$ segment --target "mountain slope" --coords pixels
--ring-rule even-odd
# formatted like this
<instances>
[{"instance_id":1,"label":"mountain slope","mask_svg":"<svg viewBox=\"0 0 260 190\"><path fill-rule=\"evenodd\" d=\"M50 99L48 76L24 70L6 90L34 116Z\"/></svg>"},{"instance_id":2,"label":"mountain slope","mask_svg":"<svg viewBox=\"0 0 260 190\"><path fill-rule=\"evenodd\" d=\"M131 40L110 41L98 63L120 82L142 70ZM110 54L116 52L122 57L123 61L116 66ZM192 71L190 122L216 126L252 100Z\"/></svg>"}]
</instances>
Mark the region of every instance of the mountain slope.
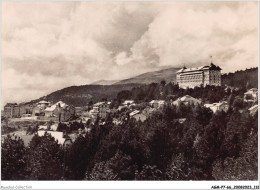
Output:
<instances>
[{"instance_id":1,"label":"mountain slope","mask_svg":"<svg viewBox=\"0 0 260 190\"><path fill-rule=\"evenodd\" d=\"M237 71L233 73L223 74L221 80L222 80L222 84L228 86L243 88L249 89L250 88L258 88L258 67L256 68L252 68L244 70Z\"/></svg>"},{"instance_id":2,"label":"mountain slope","mask_svg":"<svg viewBox=\"0 0 260 190\"><path fill-rule=\"evenodd\" d=\"M157 83L162 82L160 81L164 80L168 83L169 82L175 82L176 80L176 72L180 69L178 68L168 68L170 69L165 69L158 71L150 72L139 75L138 76L123 80L120 81L114 84L125 84L132 83L145 84L149 84L154 82Z\"/></svg>"},{"instance_id":3,"label":"mountain slope","mask_svg":"<svg viewBox=\"0 0 260 190\"><path fill-rule=\"evenodd\" d=\"M96 81L90 84L93 85L112 85L120 81L121 80L100 80Z\"/></svg>"},{"instance_id":4,"label":"mountain slope","mask_svg":"<svg viewBox=\"0 0 260 190\"><path fill-rule=\"evenodd\" d=\"M62 89L54 92L44 97L31 101L31 103L35 103L41 100L45 99L54 103L60 100L70 105L78 106L87 105L91 101L95 102L99 101L103 98L110 100L114 99L120 91L126 90L130 90L135 87L143 86L145 84L149 84L154 82L159 84L163 79L167 82L176 82L176 72L179 68L171 68L169 69L165 69L158 71L145 73L132 78L127 79L117 82L116 84L108 85L110 81L106 82L102 81L96 81L99 83L103 83L103 85L91 85L73 86ZM234 73L222 74L222 84L224 85L243 88L248 88L257 87L258 83L258 68L254 68L250 69L247 69L243 71L237 71Z\"/></svg>"},{"instance_id":5,"label":"mountain slope","mask_svg":"<svg viewBox=\"0 0 260 190\"><path fill-rule=\"evenodd\" d=\"M69 105L79 106L83 106L88 104L91 101L96 102L101 101L102 98L107 98L107 100L111 100L115 98L117 95L117 93L123 90L130 90L134 87L140 86L140 84L126 84L124 85L91 85L73 86L62 89L54 92L44 97L38 98L40 99L33 100L29 103L35 103L45 99L53 103L55 103L61 100L62 101Z\"/></svg>"}]
</instances>

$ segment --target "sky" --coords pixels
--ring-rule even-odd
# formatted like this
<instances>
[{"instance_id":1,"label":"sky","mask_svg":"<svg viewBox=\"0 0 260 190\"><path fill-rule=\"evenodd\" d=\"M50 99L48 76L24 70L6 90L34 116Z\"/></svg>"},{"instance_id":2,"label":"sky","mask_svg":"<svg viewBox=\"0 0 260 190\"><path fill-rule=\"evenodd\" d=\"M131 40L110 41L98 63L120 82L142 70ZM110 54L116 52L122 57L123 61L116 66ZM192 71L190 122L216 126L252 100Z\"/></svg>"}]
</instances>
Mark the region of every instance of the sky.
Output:
<instances>
[{"instance_id":1,"label":"sky","mask_svg":"<svg viewBox=\"0 0 260 190\"><path fill-rule=\"evenodd\" d=\"M1 18L2 16L1 39L2 52L1 59L2 85L1 96L1 107L8 102L22 102L32 100L68 86L89 84L98 80L118 80L132 77L147 72L161 69L167 67L192 67L210 64L210 56L213 56L213 63L221 67L223 73L233 72L239 70L258 66L258 2L63 2L57 1L55 2L2 2Z\"/></svg>"}]
</instances>

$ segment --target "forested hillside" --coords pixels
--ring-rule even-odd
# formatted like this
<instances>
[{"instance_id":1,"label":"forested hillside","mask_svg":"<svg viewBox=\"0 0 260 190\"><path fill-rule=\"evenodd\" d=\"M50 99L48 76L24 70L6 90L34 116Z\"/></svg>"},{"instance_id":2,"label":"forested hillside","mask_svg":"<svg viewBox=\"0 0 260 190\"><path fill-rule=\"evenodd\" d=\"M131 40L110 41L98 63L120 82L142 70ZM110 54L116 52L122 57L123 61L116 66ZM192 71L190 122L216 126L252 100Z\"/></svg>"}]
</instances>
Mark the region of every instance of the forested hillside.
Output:
<instances>
[{"instance_id":1,"label":"forested hillside","mask_svg":"<svg viewBox=\"0 0 260 190\"><path fill-rule=\"evenodd\" d=\"M253 87L256 88L258 87L258 68L250 68L252 69L247 69L243 71L237 71L234 73L223 74L222 77L222 84L225 85L233 87L237 87L246 89L253 88Z\"/></svg>"},{"instance_id":2,"label":"forested hillside","mask_svg":"<svg viewBox=\"0 0 260 190\"><path fill-rule=\"evenodd\" d=\"M134 87L140 86L140 84L128 84L124 85L91 85L73 86L62 89L54 92L44 97L31 101L33 103L37 102L45 98L45 99L54 103L60 100L70 105L79 106L87 105L90 101L95 102L99 101L103 99L108 99L108 100L112 99L116 97L117 93L123 90L130 90Z\"/></svg>"},{"instance_id":3,"label":"forested hillside","mask_svg":"<svg viewBox=\"0 0 260 190\"><path fill-rule=\"evenodd\" d=\"M128 80L124 80L118 83L122 83L123 84L103 85L91 85L73 86L62 89L54 92L44 97L31 101L32 102L37 102L45 98L50 101L54 103L60 100L70 105L78 106L87 105L91 101L95 102L100 101L103 99L112 100L116 98L119 92L121 92L118 96L125 96L130 99L143 100L147 101L152 99L165 98L169 95L185 95L185 93L191 95L195 97L199 97L203 98L202 94L192 94L193 89L182 90L178 90L178 87L173 85L176 77L175 74L176 69L174 68L159 71L147 73ZM253 68L242 71L238 71L234 73L224 74L222 76L222 86L237 87L244 91L249 88L256 87L257 89L258 81L258 68ZM212 93L212 95L204 95L207 96L219 96ZM170 81L170 74L172 74L172 81ZM166 80L162 77L165 76ZM147 80L144 79L148 76ZM157 81L156 83L151 81ZM126 83L129 82L134 82L132 83ZM207 93L214 92L212 91ZM151 78L156 77L153 79Z\"/></svg>"},{"instance_id":4,"label":"forested hillside","mask_svg":"<svg viewBox=\"0 0 260 190\"><path fill-rule=\"evenodd\" d=\"M116 83L117 84L123 84L136 83L143 84L158 83L163 80L167 82L176 82L176 72L181 68L167 68L169 69L165 69L157 71L145 73L128 79L122 80Z\"/></svg>"}]
</instances>

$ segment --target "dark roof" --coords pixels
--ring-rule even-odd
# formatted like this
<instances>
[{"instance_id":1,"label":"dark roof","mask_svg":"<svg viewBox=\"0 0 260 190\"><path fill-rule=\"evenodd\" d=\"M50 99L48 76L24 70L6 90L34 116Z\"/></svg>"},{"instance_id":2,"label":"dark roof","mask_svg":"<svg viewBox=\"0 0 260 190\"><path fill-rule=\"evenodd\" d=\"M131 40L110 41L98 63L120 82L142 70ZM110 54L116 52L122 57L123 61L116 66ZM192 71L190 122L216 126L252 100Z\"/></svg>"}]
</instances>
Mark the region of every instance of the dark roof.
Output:
<instances>
[{"instance_id":1,"label":"dark roof","mask_svg":"<svg viewBox=\"0 0 260 190\"><path fill-rule=\"evenodd\" d=\"M211 70L223 70L218 66L217 66L212 63L211 64L209 68Z\"/></svg>"},{"instance_id":2,"label":"dark roof","mask_svg":"<svg viewBox=\"0 0 260 190\"><path fill-rule=\"evenodd\" d=\"M193 72L206 70L210 69L208 70L221 70L221 69L220 67L215 65L212 63L211 63L209 67L208 65L199 67L189 68L184 67L176 72L177 73L189 72Z\"/></svg>"},{"instance_id":3,"label":"dark roof","mask_svg":"<svg viewBox=\"0 0 260 190\"><path fill-rule=\"evenodd\" d=\"M5 107L14 106L18 106L17 103L7 103L5 106Z\"/></svg>"}]
</instances>

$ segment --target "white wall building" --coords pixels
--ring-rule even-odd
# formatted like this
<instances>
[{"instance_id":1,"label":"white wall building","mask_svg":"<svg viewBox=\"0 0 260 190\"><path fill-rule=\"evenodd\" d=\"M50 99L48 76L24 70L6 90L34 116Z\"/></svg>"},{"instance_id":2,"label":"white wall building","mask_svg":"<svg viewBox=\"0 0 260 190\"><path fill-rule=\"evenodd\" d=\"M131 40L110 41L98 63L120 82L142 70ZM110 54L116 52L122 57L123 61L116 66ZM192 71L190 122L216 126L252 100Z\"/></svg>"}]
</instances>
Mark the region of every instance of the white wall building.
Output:
<instances>
[{"instance_id":1,"label":"white wall building","mask_svg":"<svg viewBox=\"0 0 260 190\"><path fill-rule=\"evenodd\" d=\"M176 81L178 84L180 88L193 88L197 86L204 86L208 85L221 86L221 68L211 63L210 66L205 66L193 68L188 68L184 67L175 73L177 78Z\"/></svg>"}]
</instances>

